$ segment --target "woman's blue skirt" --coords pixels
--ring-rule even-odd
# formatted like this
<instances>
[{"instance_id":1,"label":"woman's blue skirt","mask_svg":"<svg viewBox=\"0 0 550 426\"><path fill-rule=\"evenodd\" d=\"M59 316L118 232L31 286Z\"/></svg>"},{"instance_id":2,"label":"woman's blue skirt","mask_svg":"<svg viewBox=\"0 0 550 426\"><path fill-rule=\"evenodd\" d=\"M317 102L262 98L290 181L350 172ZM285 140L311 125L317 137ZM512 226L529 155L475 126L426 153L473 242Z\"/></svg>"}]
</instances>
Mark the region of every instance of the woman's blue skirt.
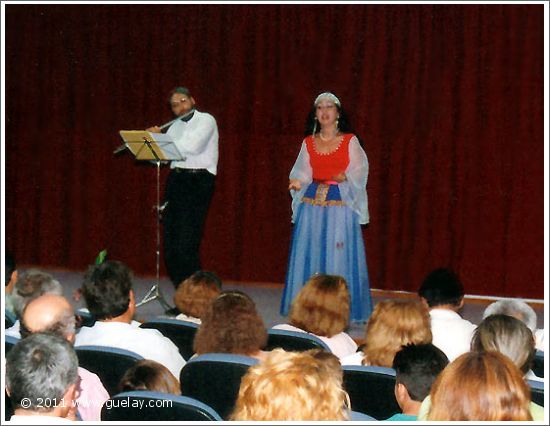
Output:
<instances>
[{"instance_id":1,"label":"woman's blue skirt","mask_svg":"<svg viewBox=\"0 0 550 426\"><path fill-rule=\"evenodd\" d=\"M311 276L316 273L339 275L345 278L349 288L351 305L350 320L355 322L366 321L372 312L372 303L363 237L357 214L342 203L337 185L321 184L314 182L308 188L299 207L293 231L288 267L280 310L282 315L288 315L292 301Z\"/></svg>"}]
</instances>

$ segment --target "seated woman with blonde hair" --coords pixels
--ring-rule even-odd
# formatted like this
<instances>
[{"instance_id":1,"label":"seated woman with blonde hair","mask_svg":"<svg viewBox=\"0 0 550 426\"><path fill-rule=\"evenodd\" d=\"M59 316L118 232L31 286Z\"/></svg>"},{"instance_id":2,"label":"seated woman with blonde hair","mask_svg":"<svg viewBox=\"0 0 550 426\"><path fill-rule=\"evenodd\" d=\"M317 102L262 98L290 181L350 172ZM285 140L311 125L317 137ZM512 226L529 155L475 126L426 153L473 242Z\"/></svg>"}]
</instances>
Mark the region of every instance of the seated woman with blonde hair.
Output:
<instances>
[{"instance_id":1,"label":"seated woman with blonde hair","mask_svg":"<svg viewBox=\"0 0 550 426\"><path fill-rule=\"evenodd\" d=\"M138 390L146 390L178 395L181 395L180 383L176 377L163 365L153 360L144 359L137 362L130 368L126 372L119 383L119 391L122 392Z\"/></svg>"},{"instance_id":2,"label":"seated woman with blonde hair","mask_svg":"<svg viewBox=\"0 0 550 426\"><path fill-rule=\"evenodd\" d=\"M267 332L263 321L256 309L254 301L245 293L238 291L224 291L212 301L205 313L194 340L193 347L196 354L215 353L223 353L236 354L253 357L262 360L266 353L262 349L267 345Z\"/></svg>"},{"instance_id":3,"label":"seated woman with blonde hair","mask_svg":"<svg viewBox=\"0 0 550 426\"><path fill-rule=\"evenodd\" d=\"M337 360L332 361L319 351L287 352L281 349L275 349L268 354L264 360L257 365L251 367L242 379L235 409L230 420L243 421L340 421L349 419L348 405L348 398L342 386L342 373Z\"/></svg>"},{"instance_id":4,"label":"seated woman with blonde hair","mask_svg":"<svg viewBox=\"0 0 550 426\"><path fill-rule=\"evenodd\" d=\"M396 299L388 299L377 303L367 323L365 341L362 351L357 352L341 360L343 365L371 365L391 368L395 355L404 345L413 344L427 344L432 342L432 337L429 312L427 307L418 300Z\"/></svg>"},{"instance_id":5,"label":"seated woman with blonde hair","mask_svg":"<svg viewBox=\"0 0 550 426\"><path fill-rule=\"evenodd\" d=\"M220 294L222 284L220 278L213 272L199 270L193 274L179 285L174 296L174 301L177 308L181 313L175 317L176 319L188 321L200 324L201 319L212 300Z\"/></svg>"},{"instance_id":6,"label":"seated woman with blonde hair","mask_svg":"<svg viewBox=\"0 0 550 426\"><path fill-rule=\"evenodd\" d=\"M533 420L530 410L531 395L529 387L524 380L520 371L507 357L497 352L469 352L460 356L443 370L434 383L431 390L427 420L444 421L518 421Z\"/></svg>"},{"instance_id":7,"label":"seated woman with blonde hair","mask_svg":"<svg viewBox=\"0 0 550 426\"><path fill-rule=\"evenodd\" d=\"M318 274L311 277L292 302L289 315L289 324L282 324L272 327L276 329L305 332L315 335L325 342L334 354L340 359L355 352L358 344L345 332L349 324L350 308L350 297L346 281L342 276Z\"/></svg>"}]
</instances>

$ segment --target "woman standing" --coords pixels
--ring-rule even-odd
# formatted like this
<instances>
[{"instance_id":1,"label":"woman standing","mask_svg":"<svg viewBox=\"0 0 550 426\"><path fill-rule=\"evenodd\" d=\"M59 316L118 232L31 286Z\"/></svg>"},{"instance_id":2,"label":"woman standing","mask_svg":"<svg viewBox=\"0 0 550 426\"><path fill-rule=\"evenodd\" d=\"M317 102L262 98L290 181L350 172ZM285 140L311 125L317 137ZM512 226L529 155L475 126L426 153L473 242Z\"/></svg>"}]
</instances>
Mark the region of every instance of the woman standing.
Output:
<instances>
[{"instance_id":1,"label":"woman standing","mask_svg":"<svg viewBox=\"0 0 550 426\"><path fill-rule=\"evenodd\" d=\"M300 152L289 177L289 189L293 198L292 205L294 227L285 286L281 306L281 314L287 316L292 301L309 278L316 273L323 273L343 276L348 284L351 298L350 321L366 321L372 310L368 273L361 224L369 223L368 203L366 189L368 173L368 159L357 138L351 131L350 124L338 98L330 92L325 92L316 97L306 125L306 137L303 141Z\"/></svg>"}]
</instances>

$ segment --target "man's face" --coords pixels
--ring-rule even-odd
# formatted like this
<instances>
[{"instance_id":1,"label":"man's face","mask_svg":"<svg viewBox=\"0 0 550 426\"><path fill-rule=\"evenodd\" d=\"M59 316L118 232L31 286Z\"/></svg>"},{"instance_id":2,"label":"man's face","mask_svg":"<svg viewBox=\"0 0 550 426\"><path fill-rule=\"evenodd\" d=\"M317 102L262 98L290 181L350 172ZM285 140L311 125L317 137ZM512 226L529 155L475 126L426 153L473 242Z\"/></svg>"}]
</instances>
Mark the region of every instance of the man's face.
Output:
<instances>
[{"instance_id":1,"label":"man's face","mask_svg":"<svg viewBox=\"0 0 550 426\"><path fill-rule=\"evenodd\" d=\"M193 98L183 94L175 93L171 96L170 105L173 113L177 116L181 116L185 114L191 110L195 106L195 102Z\"/></svg>"}]
</instances>

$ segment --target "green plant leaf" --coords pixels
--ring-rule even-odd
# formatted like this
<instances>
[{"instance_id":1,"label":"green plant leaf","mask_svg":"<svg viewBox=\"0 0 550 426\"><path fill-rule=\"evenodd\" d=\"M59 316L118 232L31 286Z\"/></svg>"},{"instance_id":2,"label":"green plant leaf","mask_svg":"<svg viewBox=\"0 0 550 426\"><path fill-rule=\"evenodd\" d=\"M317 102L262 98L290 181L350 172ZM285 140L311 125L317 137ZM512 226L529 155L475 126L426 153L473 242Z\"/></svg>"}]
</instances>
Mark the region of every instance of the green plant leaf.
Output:
<instances>
[{"instance_id":1,"label":"green plant leaf","mask_svg":"<svg viewBox=\"0 0 550 426\"><path fill-rule=\"evenodd\" d=\"M107 255L107 249L103 249L103 250L99 252L98 256L96 257L95 264L98 265L103 263Z\"/></svg>"}]
</instances>

